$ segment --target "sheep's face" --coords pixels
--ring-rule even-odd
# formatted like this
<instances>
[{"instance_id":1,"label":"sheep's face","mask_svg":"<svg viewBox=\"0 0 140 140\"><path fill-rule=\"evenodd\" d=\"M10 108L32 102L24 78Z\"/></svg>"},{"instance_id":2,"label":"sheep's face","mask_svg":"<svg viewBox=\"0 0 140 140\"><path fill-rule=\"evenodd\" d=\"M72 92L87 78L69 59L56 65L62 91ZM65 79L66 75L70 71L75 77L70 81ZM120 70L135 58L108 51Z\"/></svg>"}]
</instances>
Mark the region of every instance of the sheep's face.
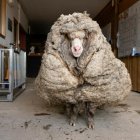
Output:
<instances>
[{"instance_id":1,"label":"sheep's face","mask_svg":"<svg viewBox=\"0 0 140 140\"><path fill-rule=\"evenodd\" d=\"M80 57L83 51L83 40L85 36L85 32L83 31L75 31L77 32L73 32L69 34L68 35L71 41L71 50L74 57Z\"/></svg>"}]
</instances>

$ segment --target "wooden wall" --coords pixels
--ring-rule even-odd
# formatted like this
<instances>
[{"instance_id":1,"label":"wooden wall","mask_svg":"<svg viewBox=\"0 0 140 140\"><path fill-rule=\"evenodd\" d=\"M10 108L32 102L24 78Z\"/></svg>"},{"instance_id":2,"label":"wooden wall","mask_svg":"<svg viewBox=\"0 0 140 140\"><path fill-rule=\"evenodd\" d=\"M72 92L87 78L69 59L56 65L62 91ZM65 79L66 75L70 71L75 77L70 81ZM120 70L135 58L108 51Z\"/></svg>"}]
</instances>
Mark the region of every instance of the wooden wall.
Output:
<instances>
[{"instance_id":1,"label":"wooden wall","mask_svg":"<svg viewBox=\"0 0 140 140\"><path fill-rule=\"evenodd\" d=\"M117 49L116 45L117 41L118 23L118 17L120 13L121 13L130 7L139 0L115 0L115 4L116 5L112 6L111 0L108 4L95 18L95 19L99 24L102 27L106 26L107 24L111 22L112 26L111 32L112 42L112 49L115 55L118 56L117 53ZM140 56L136 56L138 57L129 57L121 58L121 59L125 64L130 74L132 82L132 90L135 91L140 92Z\"/></svg>"},{"instance_id":2,"label":"wooden wall","mask_svg":"<svg viewBox=\"0 0 140 140\"><path fill-rule=\"evenodd\" d=\"M121 59L125 64L130 74L132 82L132 87L133 91L136 91L140 92L140 57L138 56L130 57L132 56L128 57L121 58Z\"/></svg>"}]
</instances>

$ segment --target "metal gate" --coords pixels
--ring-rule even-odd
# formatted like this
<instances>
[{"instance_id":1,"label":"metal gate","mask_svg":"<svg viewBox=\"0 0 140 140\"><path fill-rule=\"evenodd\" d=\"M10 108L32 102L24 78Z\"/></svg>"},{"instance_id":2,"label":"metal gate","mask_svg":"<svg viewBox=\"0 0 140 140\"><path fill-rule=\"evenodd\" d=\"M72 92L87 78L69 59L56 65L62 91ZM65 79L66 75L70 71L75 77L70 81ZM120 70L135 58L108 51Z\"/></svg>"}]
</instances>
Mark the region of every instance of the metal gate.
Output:
<instances>
[{"instance_id":1,"label":"metal gate","mask_svg":"<svg viewBox=\"0 0 140 140\"><path fill-rule=\"evenodd\" d=\"M15 52L13 48L9 48L11 49L0 49L0 101L13 101L13 100L21 91L25 89L26 71L26 52L22 51L22 50L19 52Z\"/></svg>"}]
</instances>

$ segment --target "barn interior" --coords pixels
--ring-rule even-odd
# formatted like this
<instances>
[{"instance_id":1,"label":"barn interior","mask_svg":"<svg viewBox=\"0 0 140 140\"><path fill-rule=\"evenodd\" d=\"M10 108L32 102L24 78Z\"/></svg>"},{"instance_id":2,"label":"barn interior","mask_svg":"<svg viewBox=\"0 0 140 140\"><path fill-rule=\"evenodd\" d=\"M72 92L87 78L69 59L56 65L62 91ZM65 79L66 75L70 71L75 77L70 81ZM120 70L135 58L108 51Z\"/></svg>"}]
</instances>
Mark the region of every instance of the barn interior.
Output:
<instances>
[{"instance_id":1,"label":"barn interior","mask_svg":"<svg viewBox=\"0 0 140 140\"><path fill-rule=\"evenodd\" d=\"M80 140L90 139L103 140L116 140L120 139L135 140L139 140L140 136L139 132L140 128L140 59L140 0L106 0L102 1L96 0L90 0L88 1L84 0L70 1L60 0L59 2L54 0L29 0L0 0L0 140L45 140L43 139L51 140ZM92 19L98 22L98 23L101 28L104 35L111 46L114 55L124 63L130 75L132 83L132 90L130 95L125 100L114 107L109 107L98 109L95 115L95 128L92 130L87 128L84 120L84 116L80 116L75 127L69 126L64 110L62 106L50 106L42 99L36 93L34 81L38 74L40 67L43 53L44 53L47 36L50 31L51 27L61 14L65 14L63 15L71 14L75 12L82 12L87 11Z\"/></svg>"}]
</instances>

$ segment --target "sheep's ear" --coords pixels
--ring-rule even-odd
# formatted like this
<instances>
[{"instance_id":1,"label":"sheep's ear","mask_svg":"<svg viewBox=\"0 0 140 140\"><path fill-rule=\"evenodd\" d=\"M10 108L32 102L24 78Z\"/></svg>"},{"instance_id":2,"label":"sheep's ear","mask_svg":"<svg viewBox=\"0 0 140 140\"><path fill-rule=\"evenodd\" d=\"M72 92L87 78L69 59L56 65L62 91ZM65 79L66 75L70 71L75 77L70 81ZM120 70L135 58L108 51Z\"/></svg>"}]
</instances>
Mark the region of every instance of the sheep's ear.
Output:
<instances>
[{"instance_id":1,"label":"sheep's ear","mask_svg":"<svg viewBox=\"0 0 140 140\"><path fill-rule=\"evenodd\" d=\"M87 39L87 41L90 37L92 33L88 32L86 32L85 35L85 39Z\"/></svg>"},{"instance_id":2,"label":"sheep's ear","mask_svg":"<svg viewBox=\"0 0 140 140\"><path fill-rule=\"evenodd\" d=\"M85 31L85 37L87 40L90 36L97 35L97 31L96 30L92 30L92 32L90 32L86 30Z\"/></svg>"},{"instance_id":3,"label":"sheep's ear","mask_svg":"<svg viewBox=\"0 0 140 140\"><path fill-rule=\"evenodd\" d=\"M95 34L94 32L90 32L92 33L89 33L87 40L87 43L90 44L94 42L97 35L95 31Z\"/></svg>"},{"instance_id":4,"label":"sheep's ear","mask_svg":"<svg viewBox=\"0 0 140 140\"><path fill-rule=\"evenodd\" d=\"M86 11L83 12L84 15L89 17L91 15L86 12L88 11Z\"/></svg>"}]
</instances>

